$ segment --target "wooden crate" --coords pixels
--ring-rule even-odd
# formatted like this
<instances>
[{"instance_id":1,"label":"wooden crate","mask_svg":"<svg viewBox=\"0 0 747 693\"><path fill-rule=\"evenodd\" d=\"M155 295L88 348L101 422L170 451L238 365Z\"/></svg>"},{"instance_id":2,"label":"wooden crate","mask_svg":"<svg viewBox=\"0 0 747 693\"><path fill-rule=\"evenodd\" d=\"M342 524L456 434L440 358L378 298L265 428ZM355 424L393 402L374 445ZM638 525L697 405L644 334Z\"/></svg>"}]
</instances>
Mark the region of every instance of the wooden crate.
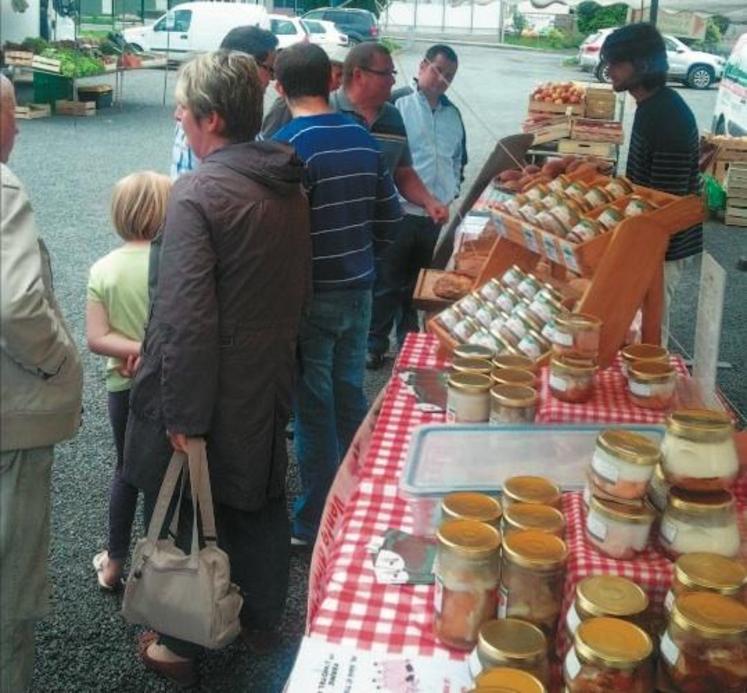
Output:
<instances>
[{"instance_id":1,"label":"wooden crate","mask_svg":"<svg viewBox=\"0 0 747 693\"><path fill-rule=\"evenodd\" d=\"M720 183L724 183L729 170L732 164L742 162L747 162L747 136L743 137L732 137L724 135L714 135L706 134L704 139L717 147L717 151L713 161L708 172Z\"/></svg>"},{"instance_id":2,"label":"wooden crate","mask_svg":"<svg viewBox=\"0 0 747 693\"><path fill-rule=\"evenodd\" d=\"M565 154L571 154L581 156L593 156L606 159L614 160L616 157L616 148L615 144L606 142L590 142L577 140L566 139L558 141L558 153Z\"/></svg>"},{"instance_id":3,"label":"wooden crate","mask_svg":"<svg viewBox=\"0 0 747 693\"><path fill-rule=\"evenodd\" d=\"M562 115L555 118L548 119L546 122L528 123L522 127L523 132L534 135L533 145L537 145L570 137L571 131L571 122L568 116Z\"/></svg>"},{"instance_id":4,"label":"wooden crate","mask_svg":"<svg viewBox=\"0 0 747 693\"><path fill-rule=\"evenodd\" d=\"M57 74L61 73L61 61L56 59L48 58L34 54L31 67L35 70Z\"/></svg>"},{"instance_id":5,"label":"wooden crate","mask_svg":"<svg viewBox=\"0 0 747 693\"><path fill-rule=\"evenodd\" d=\"M604 142L608 143L621 144L624 139L624 134L622 124L620 121L583 118L573 118L571 128L570 139L588 142Z\"/></svg>"},{"instance_id":6,"label":"wooden crate","mask_svg":"<svg viewBox=\"0 0 747 693\"><path fill-rule=\"evenodd\" d=\"M436 295L433 291L433 286L437 280L443 276L451 273L446 271L429 268L425 268L420 270L418 278L413 294L413 305L416 309L428 312L440 311L451 305L454 301Z\"/></svg>"},{"instance_id":7,"label":"wooden crate","mask_svg":"<svg viewBox=\"0 0 747 693\"><path fill-rule=\"evenodd\" d=\"M55 113L59 115L66 115L86 117L96 115L96 102L86 102L63 100L59 100L55 102Z\"/></svg>"},{"instance_id":8,"label":"wooden crate","mask_svg":"<svg viewBox=\"0 0 747 693\"><path fill-rule=\"evenodd\" d=\"M600 85L598 86L591 86L586 88L585 109L584 114L586 118L608 120L614 119L617 105L617 96L611 88Z\"/></svg>"},{"instance_id":9,"label":"wooden crate","mask_svg":"<svg viewBox=\"0 0 747 693\"><path fill-rule=\"evenodd\" d=\"M584 112L585 107L583 103L575 104L558 104L534 100L530 96L528 112L552 113L581 116Z\"/></svg>"},{"instance_id":10,"label":"wooden crate","mask_svg":"<svg viewBox=\"0 0 747 693\"><path fill-rule=\"evenodd\" d=\"M725 217L725 221L726 225L745 227L747 226L747 164L743 163L735 162L729 167L725 182L725 187L727 198Z\"/></svg>"},{"instance_id":11,"label":"wooden crate","mask_svg":"<svg viewBox=\"0 0 747 693\"><path fill-rule=\"evenodd\" d=\"M51 115L51 106L47 104L40 104L30 103L25 105L17 105L15 109L15 117L19 119L27 120L47 117Z\"/></svg>"},{"instance_id":12,"label":"wooden crate","mask_svg":"<svg viewBox=\"0 0 747 693\"><path fill-rule=\"evenodd\" d=\"M5 51L4 56L6 64L21 67L26 67L30 68L32 65L34 54L29 51L22 51L8 50L10 51Z\"/></svg>"}]
</instances>

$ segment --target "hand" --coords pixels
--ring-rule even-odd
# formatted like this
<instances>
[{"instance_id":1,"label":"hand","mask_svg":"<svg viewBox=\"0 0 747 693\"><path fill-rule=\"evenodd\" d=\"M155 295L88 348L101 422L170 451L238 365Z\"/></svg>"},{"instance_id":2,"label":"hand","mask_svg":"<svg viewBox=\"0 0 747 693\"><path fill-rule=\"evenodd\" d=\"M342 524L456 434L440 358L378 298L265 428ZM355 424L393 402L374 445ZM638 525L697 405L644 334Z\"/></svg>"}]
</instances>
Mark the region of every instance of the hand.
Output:
<instances>
[{"instance_id":1,"label":"hand","mask_svg":"<svg viewBox=\"0 0 747 693\"><path fill-rule=\"evenodd\" d=\"M439 225L442 225L448 222L449 218L449 211L448 206L442 204L433 197L426 205L424 209L433 222Z\"/></svg>"},{"instance_id":2,"label":"hand","mask_svg":"<svg viewBox=\"0 0 747 693\"><path fill-rule=\"evenodd\" d=\"M117 370L121 376L128 378L134 377L141 363L141 356L139 355L129 355L121 366Z\"/></svg>"},{"instance_id":3,"label":"hand","mask_svg":"<svg viewBox=\"0 0 747 693\"><path fill-rule=\"evenodd\" d=\"M188 436L183 433L179 433L167 432L170 442L174 450L177 451L182 452L186 454L188 451Z\"/></svg>"}]
</instances>

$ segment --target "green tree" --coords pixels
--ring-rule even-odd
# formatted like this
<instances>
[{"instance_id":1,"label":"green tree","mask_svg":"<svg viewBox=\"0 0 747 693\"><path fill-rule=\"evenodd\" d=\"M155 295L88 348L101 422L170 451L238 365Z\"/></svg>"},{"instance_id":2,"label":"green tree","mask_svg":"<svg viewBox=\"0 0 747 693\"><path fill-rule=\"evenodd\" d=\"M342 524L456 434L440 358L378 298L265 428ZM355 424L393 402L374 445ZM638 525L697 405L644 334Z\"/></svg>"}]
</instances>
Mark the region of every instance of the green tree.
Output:
<instances>
[{"instance_id":1,"label":"green tree","mask_svg":"<svg viewBox=\"0 0 747 693\"><path fill-rule=\"evenodd\" d=\"M594 1L588 0L579 4L576 10L577 24L580 33L586 35L590 34L604 28L619 26L623 25L626 21L628 8L627 4L619 3L605 7L603 7Z\"/></svg>"},{"instance_id":2,"label":"green tree","mask_svg":"<svg viewBox=\"0 0 747 693\"><path fill-rule=\"evenodd\" d=\"M513 25L517 34L517 35L521 35L523 31L527 25L526 18L516 9L513 16Z\"/></svg>"}]
</instances>

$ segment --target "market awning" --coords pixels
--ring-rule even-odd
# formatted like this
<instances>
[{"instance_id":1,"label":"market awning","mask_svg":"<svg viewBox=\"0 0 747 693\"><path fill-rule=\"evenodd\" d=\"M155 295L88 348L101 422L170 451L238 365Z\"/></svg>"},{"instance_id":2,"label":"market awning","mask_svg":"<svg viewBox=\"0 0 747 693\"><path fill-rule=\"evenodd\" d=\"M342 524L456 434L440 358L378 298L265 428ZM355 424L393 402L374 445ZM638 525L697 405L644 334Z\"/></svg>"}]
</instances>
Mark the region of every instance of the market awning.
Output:
<instances>
[{"instance_id":1,"label":"market awning","mask_svg":"<svg viewBox=\"0 0 747 693\"><path fill-rule=\"evenodd\" d=\"M733 21L747 20L747 3L743 0L710 0L706 4L701 0L659 0L659 9L675 11L688 11L706 14L718 14L729 18ZM538 8L545 8L555 4L560 4L575 7L585 0L530 0L533 5ZM643 3L639 0L595 0L599 5L606 6L623 3L637 10L641 10L642 4L646 7L650 6L650 2Z\"/></svg>"}]
</instances>

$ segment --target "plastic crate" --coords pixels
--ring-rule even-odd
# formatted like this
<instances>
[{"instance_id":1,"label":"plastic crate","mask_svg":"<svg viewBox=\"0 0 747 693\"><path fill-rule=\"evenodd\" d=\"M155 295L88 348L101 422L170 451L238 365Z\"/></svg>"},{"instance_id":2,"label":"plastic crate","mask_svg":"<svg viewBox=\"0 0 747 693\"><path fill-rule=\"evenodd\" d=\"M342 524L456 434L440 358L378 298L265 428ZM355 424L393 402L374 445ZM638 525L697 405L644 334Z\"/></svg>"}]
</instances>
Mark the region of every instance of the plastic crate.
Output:
<instances>
[{"instance_id":1,"label":"plastic crate","mask_svg":"<svg viewBox=\"0 0 747 693\"><path fill-rule=\"evenodd\" d=\"M34 103L46 103L54 106L55 102L59 100L73 100L73 80L69 78L56 75L38 72L34 72L33 77L34 99Z\"/></svg>"},{"instance_id":2,"label":"plastic crate","mask_svg":"<svg viewBox=\"0 0 747 693\"><path fill-rule=\"evenodd\" d=\"M78 87L78 100L85 102L94 102L96 105L96 109L101 109L111 107L113 102L113 90L111 86L107 85L87 85Z\"/></svg>"}]
</instances>

